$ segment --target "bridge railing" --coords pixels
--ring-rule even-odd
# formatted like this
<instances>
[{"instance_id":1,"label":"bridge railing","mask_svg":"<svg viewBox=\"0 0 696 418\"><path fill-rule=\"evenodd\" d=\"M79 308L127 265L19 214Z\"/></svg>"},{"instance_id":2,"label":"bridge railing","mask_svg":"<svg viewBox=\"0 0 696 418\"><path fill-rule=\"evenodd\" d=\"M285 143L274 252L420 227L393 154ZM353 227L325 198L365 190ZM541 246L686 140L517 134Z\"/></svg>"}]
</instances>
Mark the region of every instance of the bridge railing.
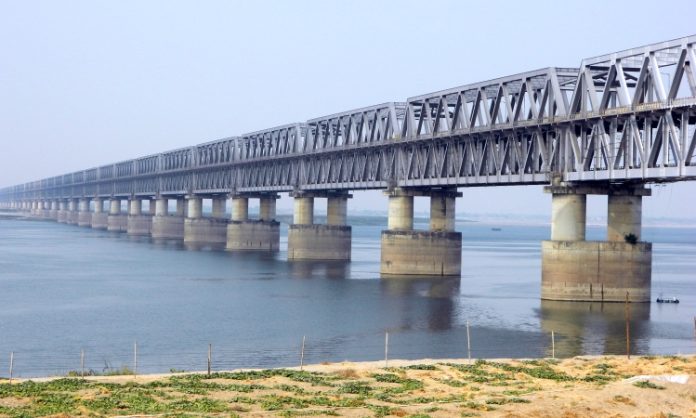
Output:
<instances>
[{"instance_id":1,"label":"bridge railing","mask_svg":"<svg viewBox=\"0 0 696 418\"><path fill-rule=\"evenodd\" d=\"M411 138L427 138L439 135L464 134L474 131L488 130L500 126L512 126L526 122L536 123L551 116L567 116L568 94L573 91L578 70L571 68L547 68L467 85L409 98L404 127L404 136Z\"/></svg>"},{"instance_id":2,"label":"bridge railing","mask_svg":"<svg viewBox=\"0 0 696 418\"><path fill-rule=\"evenodd\" d=\"M293 123L272 128L248 133L244 134L237 138L234 162L244 162L264 158L295 155L301 153L307 140L307 125L303 123Z\"/></svg>"},{"instance_id":3,"label":"bridge railing","mask_svg":"<svg viewBox=\"0 0 696 418\"><path fill-rule=\"evenodd\" d=\"M406 103L389 102L383 104L347 111L312 119L307 122L308 128L307 140L301 150L306 153L321 150L352 147L373 144L402 138L403 123L405 118Z\"/></svg>"}]
</instances>

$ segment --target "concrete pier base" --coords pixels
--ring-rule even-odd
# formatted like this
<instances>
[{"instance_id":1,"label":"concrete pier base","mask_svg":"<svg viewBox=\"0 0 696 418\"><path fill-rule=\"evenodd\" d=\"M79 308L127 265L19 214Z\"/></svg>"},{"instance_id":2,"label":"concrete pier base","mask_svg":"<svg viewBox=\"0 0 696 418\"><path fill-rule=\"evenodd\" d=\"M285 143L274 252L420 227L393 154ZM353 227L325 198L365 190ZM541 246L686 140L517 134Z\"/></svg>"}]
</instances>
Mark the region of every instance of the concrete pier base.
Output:
<instances>
[{"instance_id":1,"label":"concrete pier base","mask_svg":"<svg viewBox=\"0 0 696 418\"><path fill-rule=\"evenodd\" d=\"M213 218L204 218L187 218L184 222L184 244L192 248L203 248L208 247L214 249L224 249L227 243L227 219Z\"/></svg>"},{"instance_id":2,"label":"concrete pier base","mask_svg":"<svg viewBox=\"0 0 696 418\"><path fill-rule=\"evenodd\" d=\"M109 213L107 220L107 230L114 232L126 232L128 225L128 219L127 215L123 214L114 215Z\"/></svg>"},{"instance_id":3,"label":"concrete pier base","mask_svg":"<svg viewBox=\"0 0 696 418\"><path fill-rule=\"evenodd\" d=\"M108 214L103 212L99 212L101 213L92 213L91 227L94 229L107 229L108 227Z\"/></svg>"},{"instance_id":4,"label":"concrete pier base","mask_svg":"<svg viewBox=\"0 0 696 418\"><path fill-rule=\"evenodd\" d=\"M260 221L248 220L246 221L231 221L227 226L227 234L226 249L232 251L242 251L246 250L265 251L278 251L280 238L280 226L279 222L273 221Z\"/></svg>"},{"instance_id":5,"label":"concrete pier base","mask_svg":"<svg viewBox=\"0 0 696 418\"><path fill-rule=\"evenodd\" d=\"M626 242L598 241L542 241L542 282L541 299L553 300L591 301L612 302L625 302L627 295L630 302L650 302L651 276L652 244L645 242L631 244Z\"/></svg>"},{"instance_id":6,"label":"concrete pier base","mask_svg":"<svg viewBox=\"0 0 696 418\"><path fill-rule=\"evenodd\" d=\"M352 230L351 226L343 225L307 224L294 224L289 226L288 239L288 259L293 260L351 260L351 244Z\"/></svg>"},{"instance_id":7,"label":"concrete pier base","mask_svg":"<svg viewBox=\"0 0 696 418\"><path fill-rule=\"evenodd\" d=\"M66 210L58 210L57 215L57 221L60 223L67 223L68 221L68 216L69 212Z\"/></svg>"},{"instance_id":8,"label":"concrete pier base","mask_svg":"<svg viewBox=\"0 0 696 418\"><path fill-rule=\"evenodd\" d=\"M77 225L79 221L79 212L75 211L68 211L67 221L66 223L68 224Z\"/></svg>"},{"instance_id":9,"label":"concrete pier base","mask_svg":"<svg viewBox=\"0 0 696 418\"><path fill-rule=\"evenodd\" d=\"M141 215L128 215L127 220L127 231L128 235L139 236L149 236L151 232L152 222L152 216L140 214Z\"/></svg>"},{"instance_id":10,"label":"concrete pier base","mask_svg":"<svg viewBox=\"0 0 696 418\"><path fill-rule=\"evenodd\" d=\"M60 212L56 209L50 209L48 215L48 219L53 220L58 220L58 212Z\"/></svg>"},{"instance_id":11,"label":"concrete pier base","mask_svg":"<svg viewBox=\"0 0 696 418\"><path fill-rule=\"evenodd\" d=\"M84 212L80 211L82 212L78 212L77 225L83 227L91 227L92 223L92 217L93 213L91 212Z\"/></svg>"},{"instance_id":12,"label":"concrete pier base","mask_svg":"<svg viewBox=\"0 0 696 418\"><path fill-rule=\"evenodd\" d=\"M461 256L462 234L458 232L446 231L382 230L381 241L381 262L380 273L386 276L393 275L397 276L406 275L435 276L461 276Z\"/></svg>"},{"instance_id":13,"label":"concrete pier base","mask_svg":"<svg viewBox=\"0 0 696 418\"><path fill-rule=\"evenodd\" d=\"M152 223L151 234L153 239L168 240L184 240L184 217L180 216L154 216L152 219Z\"/></svg>"}]
</instances>

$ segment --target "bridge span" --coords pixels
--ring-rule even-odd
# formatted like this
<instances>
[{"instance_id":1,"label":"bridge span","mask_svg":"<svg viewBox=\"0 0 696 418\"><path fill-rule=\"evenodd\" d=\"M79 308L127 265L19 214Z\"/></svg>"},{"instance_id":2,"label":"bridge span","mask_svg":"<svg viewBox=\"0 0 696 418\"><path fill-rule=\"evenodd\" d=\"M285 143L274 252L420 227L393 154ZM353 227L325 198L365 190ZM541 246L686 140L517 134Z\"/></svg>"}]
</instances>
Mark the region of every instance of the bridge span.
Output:
<instances>
[{"instance_id":1,"label":"bridge span","mask_svg":"<svg viewBox=\"0 0 696 418\"><path fill-rule=\"evenodd\" d=\"M567 300L646 301L650 299L652 244L640 241L642 197L651 195L645 184L696 180L696 35L581 60L579 68L550 67L409 98L404 102L391 102L290 124L0 189L0 205L30 212L37 217L163 239L178 239L192 245L212 245L234 250L279 250L279 225L275 218L275 203L279 193L289 192L296 201L288 238L289 259L351 259L351 228L345 219L351 190L383 189L389 197L388 229L382 232L382 275L461 275L461 234L454 229L455 204L459 187L538 184L552 195L552 238L542 244L542 298ZM585 241L586 194L608 195L608 232L606 241ZM413 196L431 197L430 230L420 232L413 229ZM314 223L314 198L327 198L327 224ZM260 199L260 217L254 221L248 216L248 199ZM212 216L202 215L202 199L212 199ZM228 198L232 204L232 219L225 218ZM151 200L147 214L142 209L142 201Z\"/></svg>"}]
</instances>

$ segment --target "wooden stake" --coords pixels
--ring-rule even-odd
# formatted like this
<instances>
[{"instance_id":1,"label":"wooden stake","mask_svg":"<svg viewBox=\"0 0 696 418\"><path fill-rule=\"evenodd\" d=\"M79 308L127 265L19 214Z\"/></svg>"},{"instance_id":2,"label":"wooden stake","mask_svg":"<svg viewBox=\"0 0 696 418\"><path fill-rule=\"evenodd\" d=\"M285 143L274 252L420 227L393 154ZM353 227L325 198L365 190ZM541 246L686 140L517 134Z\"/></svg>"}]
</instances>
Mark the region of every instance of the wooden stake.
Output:
<instances>
[{"instance_id":1,"label":"wooden stake","mask_svg":"<svg viewBox=\"0 0 696 418\"><path fill-rule=\"evenodd\" d=\"M625 309L626 335L626 351L627 359L630 359L630 319L629 296L629 292L627 292L626 295Z\"/></svg>"},{"instance_id":2,"label":"wooden stake","mask_svg":"<svg viewBox=\"0 0 696 418\"><path fill-rule=\"evenodd\" d=\"M388 367L388 354L389 338L389 334L387 331L385 334L385 368Z\"/></svg>"},{"instance_id":3,"label":"wooden stake","mask_svg":"<svg viewBox=\"0 0 696 418\"><path fill-rule=\"evenodd\" d=\"M551 332L552 351L552 359L555 359L555 335L553 329Z\"/></svg>"},{"instance_id":4,"label":"wooden stake","mask_svg":"<svg viewBox=\"0 0 696 418\"><path fill-rule=\"evenodd\" d=\"M207 375L210 376L211 374L212 353L212 344L209 343L208 351L207 366Z\"/></svg>"},{"instance_id":5,"label":"wooden stake","mask_svg":"<svg viewBox=\"0 0 696 418\"><path fill-rule=\"evenodd\" d=\"M13 368L14 356L14 352L11 352L10 354L10 358L9 377L9 383L12 383L13 375Z\"/></svg>"},{"instance_id":6,"label":"wooden stake","mask_svg":"<svg viewBox=\"0 0 696 418\"><path fill-rule=\"evenodd\" d=\"M301 350L301 354L300 369L302 372L304 363L304 358L305 344L306 336L303 336Z\"/></svg>"},{"instance_id":7,"label":"wooden stake","mask_svg":"<svg viewBox=\"0 0 696 418\"><path fill-rule=\"evenodd\" d=\"M466 323L466 327L467 345L467 350L469 363L471 363L471 352L470 335L470 331L469 322L467 319Z\"/></svg>"},{"instance_id":8,"label":"wooden stake","mask_svg":"<svg viewBox=\"0 0 696 418\"><path fill-rule=\"evenodd\" d=\"M84 349L81 349L80 358L81 377L84 378Z\"/></svg>"}]
</instances>

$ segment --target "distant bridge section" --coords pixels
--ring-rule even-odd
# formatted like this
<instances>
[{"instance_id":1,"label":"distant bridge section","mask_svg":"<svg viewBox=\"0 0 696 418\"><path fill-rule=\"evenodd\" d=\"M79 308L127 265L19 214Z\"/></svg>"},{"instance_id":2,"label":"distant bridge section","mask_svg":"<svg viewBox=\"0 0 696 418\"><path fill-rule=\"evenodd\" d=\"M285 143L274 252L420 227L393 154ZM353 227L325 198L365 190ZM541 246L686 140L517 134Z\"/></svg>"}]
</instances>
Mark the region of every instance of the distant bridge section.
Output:
<instances>
[{"instance_id":1,"label":"distant bridge section","mask_svg":"<svg viewBox=\"0 0 696 418\"><path fill-rule=\"evenodd\" d=\"M582 60L579 68L546 68L413 97L404 102L393 102L367 107L143 157L0 189L0 201L19 201L27 199L61 199L91 197L170 196L203 194L408 188L413 187L458 187L496 185L548 184L556 179L568 182L610 182L623 183L670 182L696 179L696 35Z\"/></svg>"}]
</instances>

